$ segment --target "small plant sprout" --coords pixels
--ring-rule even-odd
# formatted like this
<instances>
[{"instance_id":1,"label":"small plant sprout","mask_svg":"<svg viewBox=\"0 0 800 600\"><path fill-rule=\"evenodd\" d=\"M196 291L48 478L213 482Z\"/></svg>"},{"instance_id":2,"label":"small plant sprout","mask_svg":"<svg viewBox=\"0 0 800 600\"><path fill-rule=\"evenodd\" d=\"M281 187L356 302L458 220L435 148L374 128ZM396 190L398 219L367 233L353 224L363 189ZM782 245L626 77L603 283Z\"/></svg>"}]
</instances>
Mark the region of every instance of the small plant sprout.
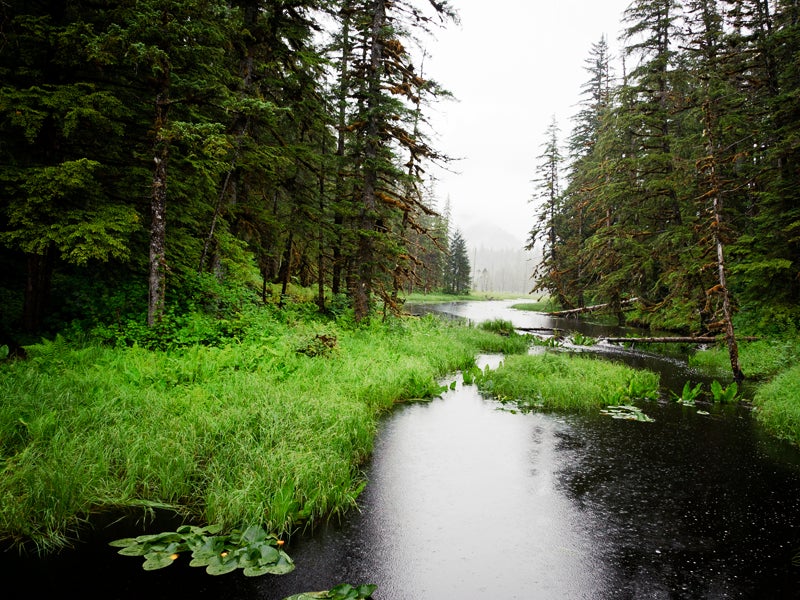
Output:
<instances>
[{"instance_id":1,"label":"small plant sprout","mask_svg":"<svg viewBox=\"0 0 800 600\"><path fill-rule=\"evenodd\" d=\"M731 403L735 401L738 393L738 385L734 380L727 388L723 388L719 381L715 380L711 384L710 389L715 402L726 403Z\"/></svg>"},{"instance_id":2,"label":"small plant sprout","mask_svg":"<svg viewBox=\"0 0 800 600\"><path fill-rule=\"evenodd\" d=\"M691 382L687 381L684 385L681 395L679 396L673 392L671 392L677 402L684 406L695 406L697 397L702 393L702 383L699 383L692 387Z\"/></svg>"},{"instance_id":3,"label":"small plant sprout","mask_svg":"<svg viewBox=\"0 0 800 600\"><path fill-rule=\"evenodd\" d=\"M579 332L574 332L570 339L570 340L573 345L584 346L592 346L597 343L597 339L589 336L584 335Z\"/></svg>"}]
</instances>

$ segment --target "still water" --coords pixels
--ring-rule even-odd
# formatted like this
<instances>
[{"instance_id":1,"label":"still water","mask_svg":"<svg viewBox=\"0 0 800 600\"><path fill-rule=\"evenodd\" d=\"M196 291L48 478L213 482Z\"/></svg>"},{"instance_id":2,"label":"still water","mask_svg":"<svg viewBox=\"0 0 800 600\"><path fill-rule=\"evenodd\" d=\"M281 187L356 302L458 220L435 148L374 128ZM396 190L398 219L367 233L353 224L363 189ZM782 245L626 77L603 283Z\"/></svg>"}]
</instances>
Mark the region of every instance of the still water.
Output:
<instances>
[{"instance_id":1,"label":"still water","mask_svg":"<svg viewBox=\"0 0 800 600\"><path fill-rule=\"evenodd\" d=\"M522 599L800 598L800 566L792 565L800 553L800 452L764 436L745 409L705 407L710 415L666 401L641 404L654 423L619 421L594 413L574 415L512 413L480 395L456 376L456 389L429 403L403 406L384 419L367 472L369 482L355 511L345 519L292 539L288 549L298 567L292 574L251 579L235 574L213 578L182 564L151 573L141 571L138 560L117 556L100 544L52 561L16 566L11 578L24 578L26 591L46 595L75 593L94 598L209 598L277 600L300 591L327 589L340 582L378 584L375 600ZM474 320L508 318L519 327L553 327L545 317L513 310L507 302L444 304L438 309ZM675 385L693 375L682 361L609 348L597 349L618 359L655 369ZM481 364L496 365L503 357L481 356ZM609 334L595 328L593 335Z\"/></svg>"}]
</instances>

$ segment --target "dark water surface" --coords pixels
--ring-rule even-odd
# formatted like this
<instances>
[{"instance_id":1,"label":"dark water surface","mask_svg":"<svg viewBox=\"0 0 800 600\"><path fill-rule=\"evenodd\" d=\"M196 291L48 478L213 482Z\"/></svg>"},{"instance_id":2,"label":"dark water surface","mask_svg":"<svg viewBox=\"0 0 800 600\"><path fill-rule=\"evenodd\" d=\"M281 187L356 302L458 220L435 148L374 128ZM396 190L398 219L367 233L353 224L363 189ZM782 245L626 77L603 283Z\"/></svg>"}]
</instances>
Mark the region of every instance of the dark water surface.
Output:
<instances>
[{"instance_id":1,"label":"dark water surface","mask_svg":"<svg viewBox=\"0 0 800 600\"><path fill-rule=\"evenodd\" d=\"M94 598L211 598L276 600L301 591L325 589L341 582L378 584L375 600L522 599L800 598L800 567L791 563L800 553L800 452L763 434L745 409L704 407L710 414L664 401L641 404L654 423L619 421L598 415L515 414L484 398L457 378L457 388L430 403L404 406L384 420L367 473L369 483L356 510L342 523L320 528L311 535L294 537L288 548L298 567L292 574L251 579L235 574L212 578L182 562L159 572L143 572L138 559L118 556L102 542L123 535L111 529L97 529L97 543L47 561L0 560L0 574L9 590L17 585L34 597L63 596ZM518 327L550 327L543 316L511 310L507 302L455 304L445 310L476 320L510 317ZM601 347L620 360L659 370L670 388L695 375L681 361ZM484 356L481 364L496 364L502 357Z\"/></svg>"}]
</instances>

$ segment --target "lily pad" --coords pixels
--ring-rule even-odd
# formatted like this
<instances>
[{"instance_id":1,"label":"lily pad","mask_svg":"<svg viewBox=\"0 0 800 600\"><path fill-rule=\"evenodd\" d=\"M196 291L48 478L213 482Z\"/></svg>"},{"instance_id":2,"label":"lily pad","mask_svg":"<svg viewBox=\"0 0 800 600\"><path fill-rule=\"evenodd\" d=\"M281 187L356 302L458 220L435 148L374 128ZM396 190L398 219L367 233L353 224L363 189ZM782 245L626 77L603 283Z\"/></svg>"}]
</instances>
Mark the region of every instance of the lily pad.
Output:
<instances>
[{"instance_id":1,"label":"lily pad","mask_svg":"<svg viewBox=\"0 0 800 600\"><path fill-rule=\"evenodd\" d=\"M168 554L164 552L157 552L148 554L144 563L143 564L143 570L149 571L161 569L171 565L173 563L175 554L170 553Z\"/></svg>"}]
</instances>

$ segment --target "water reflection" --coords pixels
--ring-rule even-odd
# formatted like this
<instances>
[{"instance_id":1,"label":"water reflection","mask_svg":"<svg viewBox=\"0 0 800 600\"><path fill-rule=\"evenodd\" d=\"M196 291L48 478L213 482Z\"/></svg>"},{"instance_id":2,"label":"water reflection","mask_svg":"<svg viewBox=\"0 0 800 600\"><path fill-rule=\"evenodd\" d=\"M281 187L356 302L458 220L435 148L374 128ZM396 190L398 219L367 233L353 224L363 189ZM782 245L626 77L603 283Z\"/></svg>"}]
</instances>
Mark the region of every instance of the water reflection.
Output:
<instances>
[{"instance_id":1,"label":"water reflection","mask_svg":"<svg viewBox=\"0 0 800 600\"><path fill-rule=\"evenodd\" d=\"M590 598L604 575L595 555L592 532L568 490L559 483L564 465L559 447L570 425L563 420L543 414L511 414L482 399L474 386L461 386L429 404L403 407L386 422L376 447L369 484L362 499L360 512L344 527L346 533L325 531L308 554L302 541L297 547L296 560L316 572L333 566L328 554L343 556L354 544L368 549L351 569L328 575L378 583L380 599L503 598Z\"/></svg>"},{"instance_id":2,"label":"water reflection","mask_svg":"<svg viewBox=\"0 0 800 600\"><path fill-rule=\"evenodd\" d=\"M430 313L465 319L473 323L500 319L512 322L517 328L537 331L545 337L553 331L559 331L566 339L562 339L562 347L567 351L597 355L617 360L635 368L647 369L659 373L662 387L666 392L671 391L679 395L686 381L709 383L715 378L725 383L731 378L728 373L703 374L687 365L688 354L674 356L658 352L648 352L635 348L626 348L620 345L602 342L594 346L574 346L569 343L569 334L577 332L592 338L658 335L658 332L631 327L603 324L581 319L554 318L542 313L511 308L516 304L524 303L526 300L504 300L500 301L462 301L432 304L408 305L409 313L418 315ZM666 346L661 350L668 351L670 347Z\"/></svg>"}]
</instances>

